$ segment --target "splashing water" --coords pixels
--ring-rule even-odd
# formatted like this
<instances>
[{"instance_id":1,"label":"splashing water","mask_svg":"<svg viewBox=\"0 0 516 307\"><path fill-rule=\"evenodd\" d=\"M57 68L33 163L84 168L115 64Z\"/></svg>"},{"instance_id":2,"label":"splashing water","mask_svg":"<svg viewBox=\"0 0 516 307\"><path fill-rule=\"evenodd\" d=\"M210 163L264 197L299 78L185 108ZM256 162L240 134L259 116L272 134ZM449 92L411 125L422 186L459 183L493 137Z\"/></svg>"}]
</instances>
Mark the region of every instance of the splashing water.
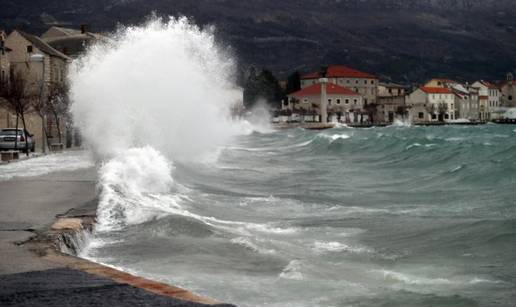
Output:
<instances>
[{"instance_id":1,"label":"splashing water","mask_svg":"<svg viewBox=\"0 0 516 307\"><path fill-rule=\"evenodd\" d=\"M143 26L126 28L116 33L111 42L93 46L86 55L73 65L70 74L73 119L95 152L103 158L110 158L127 149L149 145L169 157L186 160L196 159L227 140L239 130L230 119L229 107L241 99L241 92L233 83L234 62L227 52L216 43L212 29L200 29L185 18L164 21L160 19L153 19Z\"/></svg>"},{"instance_id":2,"label":"splashing water","mask_svg":"<svg viewBox=\"0 0 516 307\"><path fill-rule=\"evenodd\" d=\"M95 45L73 65L70 74L73 118L93 152L105 163L99 170L99 183L98 230L117 229L125 225L143 222L165 210L171 205L152 197L172 189L171 161L196 161L211 153L218 147L240 132L240 126L231 120L230 109L243 95L233 82L234 62L227 52L216 43L212 28L201 29L184 18L164 20L155 18L142 26L125 28L117 32L108 43Z\"/></svg>"}]
</instances>

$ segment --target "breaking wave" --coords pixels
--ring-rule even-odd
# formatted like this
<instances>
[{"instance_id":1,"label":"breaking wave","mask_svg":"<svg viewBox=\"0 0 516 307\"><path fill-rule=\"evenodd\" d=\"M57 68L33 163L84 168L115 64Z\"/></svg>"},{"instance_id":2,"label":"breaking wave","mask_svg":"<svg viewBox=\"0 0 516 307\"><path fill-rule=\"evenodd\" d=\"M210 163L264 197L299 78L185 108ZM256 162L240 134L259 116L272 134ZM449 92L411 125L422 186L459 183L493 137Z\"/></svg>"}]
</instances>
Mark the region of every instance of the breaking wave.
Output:
<instances>
[{"instance_id":1,"label":"breaking wave","mask_svg":"<svg viewBox=\"0 0 516 307\"><path fill-rule=\"evenodd\" d=\"M136 270L168 282L175 276L191 280L184 285L241 305L263 306L281 302L292 305L292 296L300 296L304 303L296 306L314 306L317 302L356 305L354 294L346 285L360 285L360 295L379 294L404 284L419 289L434 285L439 295L450 285L466 288L496 287L503 298L505 284L497 284L498 277L490 273L461 274L465 278L422 276L382 269L394 261L440 267L439 260L453 267L453 261L460 263L453 270L472 270L478 267L466 261L513 263L514 224L513 187L515 182L514 143L503 128L483 127L407 127L406 123L383 128L357 129L341 126L321 132L301 129L273 131L245 122L232 120L230 109L243 95L234 83L234 61L215 39L212 28L202 29L182 18L165 20L154 19L142 26L125 28L114 34L111 43L94 46L74 66L70 74L73 117L98 160L98 227L83 255L131 270ZM454 253L463 248L476 257L462 259Z\"/></svg>"}]
</instances>

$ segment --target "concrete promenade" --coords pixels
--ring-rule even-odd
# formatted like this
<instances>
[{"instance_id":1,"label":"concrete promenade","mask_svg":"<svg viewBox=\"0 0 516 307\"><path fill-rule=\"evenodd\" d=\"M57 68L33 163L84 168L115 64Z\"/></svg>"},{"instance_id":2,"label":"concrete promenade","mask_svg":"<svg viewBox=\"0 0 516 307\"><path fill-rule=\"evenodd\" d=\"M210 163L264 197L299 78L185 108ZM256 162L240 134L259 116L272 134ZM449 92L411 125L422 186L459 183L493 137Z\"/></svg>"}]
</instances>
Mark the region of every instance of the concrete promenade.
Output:
<instances>
[{"instance_id":1,"label":"concrete promenade","mask_svg":"<svg viewBox=\"0 0 516 307\"><path fill-rule=\"evenodd\" d=\"M179 288L138 277L81 259L63 254L55 250L55 244L40 238L48 238L57 216L94 216L96 210L95 169L91 168L67 172L51 173L47 175L0 181L0 306L209 306L232 306L218 303L210 299L201 297Z\"/></svg>"}]
</instances>

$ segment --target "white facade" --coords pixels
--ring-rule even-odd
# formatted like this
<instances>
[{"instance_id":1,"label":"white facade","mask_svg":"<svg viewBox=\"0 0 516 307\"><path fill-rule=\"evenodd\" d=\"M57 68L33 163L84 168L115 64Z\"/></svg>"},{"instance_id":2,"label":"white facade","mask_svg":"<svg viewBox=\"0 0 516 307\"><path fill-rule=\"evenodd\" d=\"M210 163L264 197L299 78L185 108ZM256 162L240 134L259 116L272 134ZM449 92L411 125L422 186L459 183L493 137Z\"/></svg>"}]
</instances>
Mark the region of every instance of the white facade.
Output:
<instances>
[{"instance_id":1,"label":"white facade","mask_svg":"<svg viewBox=\"0 0 516 307\"><path fill-rule=\"evenodd\" d=\"M484 106L486 120L493 119L499 117L497 115L501 106L501 93L499 89L495 86L491 84L481 80L475 82L472 86L479 89L480 111L481 114Z\"/></svg>"},{"instance_id":2,"label":"white facade","mask_svg":"<svg viewBox=\"0 0 516 307\"><path fill-rule=\"evenodd\" d=\"M407 96L406 102L409 109L409 119L413 122L429 122L438 121L455 120L455 95L451 91L434 88L419 88Z\"/></svg>"}]
</instances>

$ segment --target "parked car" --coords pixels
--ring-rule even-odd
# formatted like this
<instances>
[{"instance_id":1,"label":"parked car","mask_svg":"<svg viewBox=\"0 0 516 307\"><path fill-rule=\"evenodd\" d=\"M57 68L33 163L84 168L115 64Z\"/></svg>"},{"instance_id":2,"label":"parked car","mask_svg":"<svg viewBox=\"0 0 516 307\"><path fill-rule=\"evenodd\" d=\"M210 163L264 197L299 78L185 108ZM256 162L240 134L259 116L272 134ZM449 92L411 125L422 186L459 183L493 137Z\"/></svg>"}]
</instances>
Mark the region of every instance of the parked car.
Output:
<instances>
[{"instance_id":1,"label":"parked car","mask_svg":"<svg viewBox=\"0 0 516 307\"><path fill-rule=\"evenodd\" d=\"M25 130L26 134L24 134L24 129L20 128L19 129L13 128L4 128L0 130L0 150L20 150L26 153L26 148L32 152L36 151L35 150L35 141L32 134Z\"/></svg>"}]
</instances>

